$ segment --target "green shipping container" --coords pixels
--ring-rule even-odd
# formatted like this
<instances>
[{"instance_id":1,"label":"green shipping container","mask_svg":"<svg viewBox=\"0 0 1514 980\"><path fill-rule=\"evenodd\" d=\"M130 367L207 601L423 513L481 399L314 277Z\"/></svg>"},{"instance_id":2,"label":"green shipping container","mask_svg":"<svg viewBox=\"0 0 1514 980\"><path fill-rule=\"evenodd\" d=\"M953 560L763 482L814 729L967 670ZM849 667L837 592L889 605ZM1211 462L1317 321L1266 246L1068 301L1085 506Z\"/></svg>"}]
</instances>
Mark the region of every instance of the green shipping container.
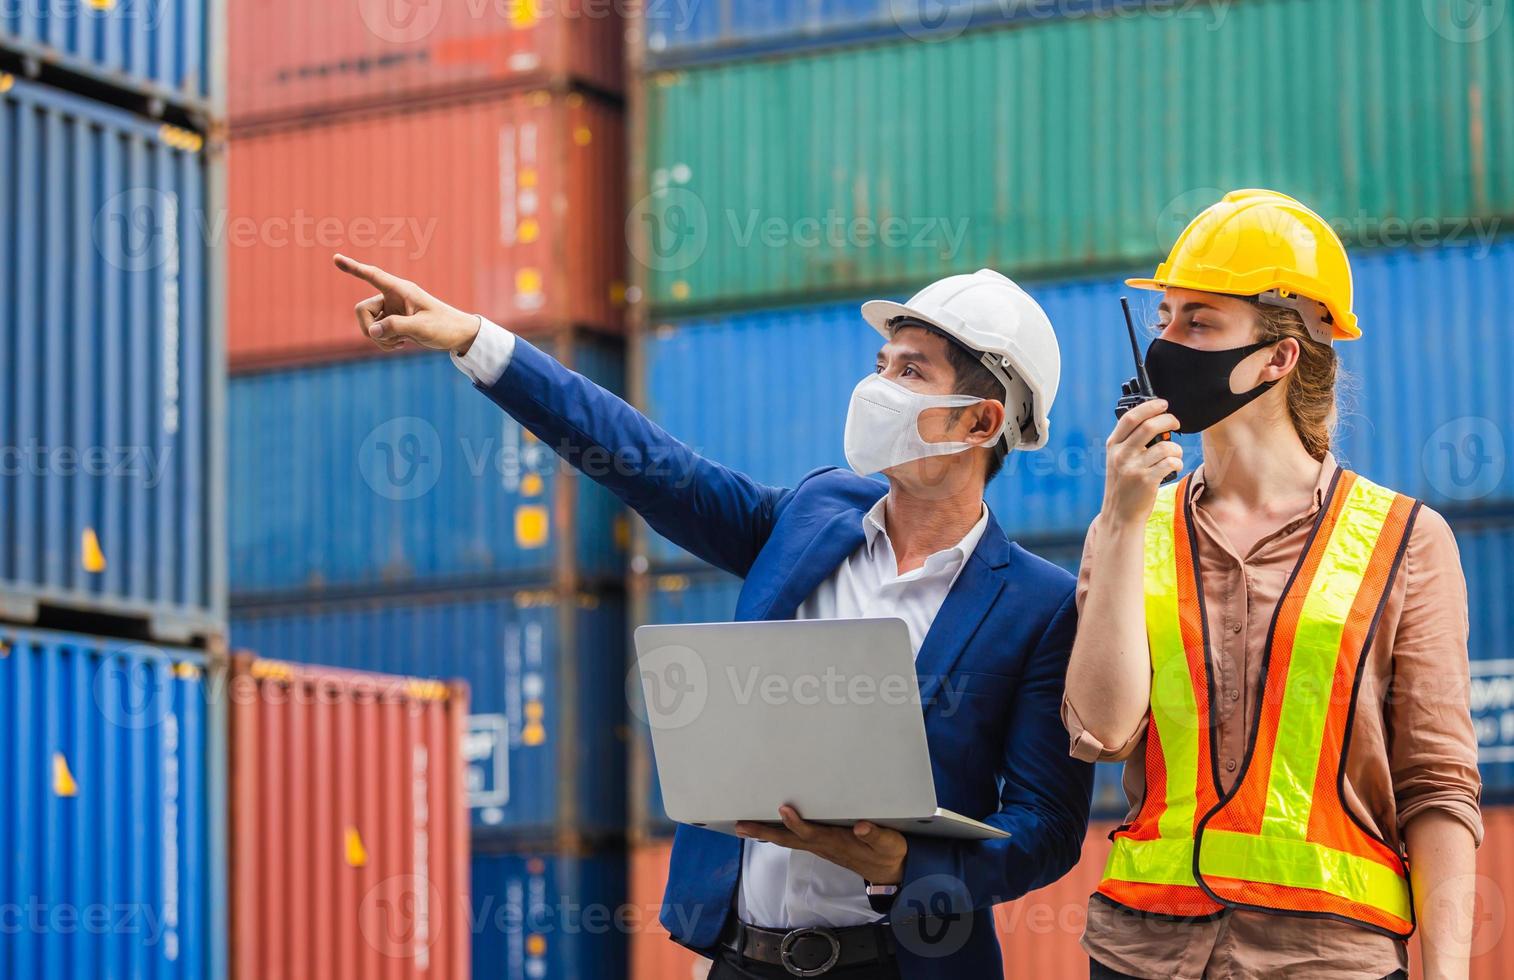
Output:
<instances>
[{"instance_id":1,"label":"green shipping container","mask_svg":"<svg viewBox=\"0 0 1514 980\"><path fill-rule=\"evenodd\" d=\"M649 299L659 314L867 292L902 292L941 275L992 266L1026 279L1144 262L1162 255L1185 223L1228 188L1273 187L1305 200L1358 245L1437 244L1489 234L1494 217L1514 214L1514 22L1485 31L1489 18L1457 19L1452 4L1395 0L1206 0L1165 12L1136 12L979 31L934 44L911 41L648 76L648 186L627 225L635 255L646 268Z\"/></svg>"}]
</instances>

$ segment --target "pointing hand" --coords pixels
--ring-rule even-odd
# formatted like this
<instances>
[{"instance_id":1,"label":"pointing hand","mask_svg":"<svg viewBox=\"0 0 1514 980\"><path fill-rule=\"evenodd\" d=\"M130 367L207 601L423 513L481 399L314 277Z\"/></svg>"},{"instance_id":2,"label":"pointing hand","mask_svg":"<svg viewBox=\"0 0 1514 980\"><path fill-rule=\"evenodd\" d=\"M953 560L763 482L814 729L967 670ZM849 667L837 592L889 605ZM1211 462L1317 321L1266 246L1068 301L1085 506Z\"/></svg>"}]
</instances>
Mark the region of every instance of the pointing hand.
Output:
<instances>
[{"instance_id":1,"label":"pointing hand","mask_svg":"<svg viewBox=\"0 0 1514 980\"><path fill-rule=\"evenodd\" d=\"M357 304L354 311L361 331L383 350L392 351L409 341L425 348L465 354L477 335L479 321L476 316L462 312L433 297L414 283L395 276L381 269L338 254L333 257L336 267L378 289L379 293Z\"/></svg>"}]
</instances>

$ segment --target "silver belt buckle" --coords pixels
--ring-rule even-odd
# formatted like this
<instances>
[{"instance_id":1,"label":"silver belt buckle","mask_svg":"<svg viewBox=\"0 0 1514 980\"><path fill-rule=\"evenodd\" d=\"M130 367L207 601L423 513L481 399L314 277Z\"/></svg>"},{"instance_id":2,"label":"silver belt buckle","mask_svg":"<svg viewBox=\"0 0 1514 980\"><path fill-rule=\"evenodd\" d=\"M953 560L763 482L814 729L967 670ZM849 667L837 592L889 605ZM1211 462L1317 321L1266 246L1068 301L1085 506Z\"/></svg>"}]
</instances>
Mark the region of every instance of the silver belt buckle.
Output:
<instances>
[{"instance_id":1,"label":"silver belt buckle","mask_svg":"<svg viewBox=\"0 0 1514 980\"><path fill-rule=\"evenodd\" d=\"M797 977L817 977L825 974L835 967L839 960L841 945L839 938L829 929L821 927L808 927L788 931L781 941L779 950L781 964L788 973ZM803 969L794 963L791 958L795 945L807 936L819 936L830 943L830 955L820 967L809 970Z\"/></svg>"}]
</instances>

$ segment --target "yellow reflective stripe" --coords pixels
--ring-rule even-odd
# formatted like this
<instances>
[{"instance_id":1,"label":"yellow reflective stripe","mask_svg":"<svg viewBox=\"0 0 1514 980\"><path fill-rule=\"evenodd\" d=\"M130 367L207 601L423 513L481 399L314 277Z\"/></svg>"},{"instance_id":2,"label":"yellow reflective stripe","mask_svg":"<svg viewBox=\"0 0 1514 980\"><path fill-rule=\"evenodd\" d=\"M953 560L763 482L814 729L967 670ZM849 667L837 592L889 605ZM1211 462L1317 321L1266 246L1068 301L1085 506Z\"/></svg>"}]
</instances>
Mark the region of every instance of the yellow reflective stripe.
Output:
<instances>
[{"instance_id":1,"label":"yellow reflective stripe","mask_svg":"<svg viewBox=\"0 0 1514 980\"><path fill-rule=\"evenodd\" d=\"M1326 720L1345 624L1364 579L1395 494L1359 478L1351 486L1299 614L1278 725L1261 829L1262 836L1303 840L1307 837Z\"/></svg>"},{"instance_id":2,"label":"yellow reflective stripe","mask_svg":"<svg viewBox=\"0 0 1514 980\"><path fill-rule=\"evenodd\" d=\"M1158 821L1158 834L1164 838L1191 838L1196 814L1196 791L1199 767L1196 728L1200 721L1181 631L1174 522L1178 488L1187 481L1160 490L1145 532L1145 611L1153 674L1151 684L1151 711L1159 736L1166 777L1166 807Z\"/></svg>"},{"instance_id":3,"label":"yellow reflective stripe","mask_svg":"<svg viewBox=\"0 0 1514 980\"><path fill-rule=\"evenodd\" d=\"M1107 862L1104 877L1108 879L1153 884L1197 886L1192 867L1193 842L1191 838L1180 839L1164 838L1140 840L1121 837L1116 839Z\"/></svg>"},{"instance_id":4,"label":"yellow reflective stripe","mask_svg":"<svg viewBox=\"0 0 1514 980\"><path fill-rule=\"evenodd\" d=\"M1406 883L1393 869L1372 860L1308 841L1265 837L1212 829L1204 831L1199 858L1201 875L1223 877L1321 891L1381 910L1406 921L1410 918L1410 899Z\"/></svg>"}]
</instances>

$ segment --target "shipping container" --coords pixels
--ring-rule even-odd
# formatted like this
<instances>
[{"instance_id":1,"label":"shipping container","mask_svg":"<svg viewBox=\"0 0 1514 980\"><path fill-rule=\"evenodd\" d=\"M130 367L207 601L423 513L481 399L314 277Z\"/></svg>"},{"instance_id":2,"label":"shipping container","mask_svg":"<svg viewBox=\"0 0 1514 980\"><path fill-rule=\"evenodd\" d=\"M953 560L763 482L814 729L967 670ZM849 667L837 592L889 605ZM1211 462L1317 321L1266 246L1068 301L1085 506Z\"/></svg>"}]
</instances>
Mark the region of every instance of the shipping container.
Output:
<instances>
[{"instance_id":1,"label":"shipping container","mask_svg":"<svg viewBox=\"0 0 1514 980\"><path fill-rule=\"evenodd\" d=\"M1002 0L770 0L760 3L726 0L693 3L676 0L645 0L645 66L658 68L762 56L808 48L884 40L942 41L966 31L1021 20L1038 21L1054 18L1085 17L1109 10L1135 5L1136 0L1059 0L1055 3L1006 2Z\"/></svg>"},{"instance_id":2,"label":"shipping container","mask_svg":"<svg viewBox=\"0 0 1514 980\"><path fill-rule=\"evenodd\" d=\"M646 928L632 932L629 945L629 980L704 980L711 962L673 941L658 920L663 903L672 845L671 840L660 840L632 847L629 859L629 895L632 908L651 910L644 914Z\"/></svg>"},{"instance_id":3,"label":"shipping container","mask_svg":"<svg viewBox=\"0 0 1514 980\"><path fill-rule=\"evenodd\" d=\"M342 116L339 120L241 135L230 143L230 212L215 230L227 242L230 270L229 350L233 369L373 353L376 349L355 325L352 308L376 290L334 269L331 254L340 251L414 281L455 307L484 315L518 331L537 332L578 325L612 332L620 327L624 287L624 152L622 120L615 109L583 95L541 91Z\"/></svg>"},{"instance_id":4,"label":"shipping container","mask_svg":"<svg viewBox=\"0 0 1514 980\"><path fill-rule=\"evenodd\" d=\"M814 300L869 290L901 291L939 276L989 265L1028 279L1148 262L1166 251L1188 219L1233 187L1272 187L1301 198L1361 245L1473 239L1514 208L1514 31L1496 31L1478 43L1444 17L1395 0L1243 0L1100 18L1035 22L1018 29L974 31L935 44L908 40L810 55L652 74L647 81L647 180L633 214L633 252L646 272L647 298L657 312ZM1300 36L1320 51L1351 52L1351 57L1297 59ZM1289 120L1288 139L1254 121Z\"/></svg>"},{"instance_id":5,"label":"shipping container","mask_svg":"<svg viewBox=\"0 0 1514 980\"><path fill-rule=\"evenodd\" d=\"M1503 285L1514 280L1514 239L1500 238L1487 244L1352 252L1357 306L1364 337L1337 347L1347 374L1337 452L1341 460L1371 478L1455 514L1507 510L1514 497L1514 469L1508 456L1514 439L1514 415L1505 396L1506 379L1514 374L1514 353L1504 339L1511 325ZM853 302L688 319L654 327L640 343L645 407L649 416L696 450L769 484L790 486L816 466L845 465L842 436L850 392L871 367L881 339L861 318ZM1051 440L1041 451L1011 454L986 496L999 522L1020 543L1074 569L1077 547L1103 499L1103 443L1113 426L1113 404L1121 383L1133 373L1117 299L1128 294L1145 323L1155 323L1157 294L1129 290L1120 277L1026 284L1056 327L1062 360L1062 382L1051 416ZM654 570L690 560L662 538L650 539L645 556ZM1191 461L1201 459L1197 438L1183 438Z\"/></svg>"},{"instance_id":6,"label":"shipping container","mask_svg":"<svg viewBox=\"0 0 1514 980\"><path fill-rule=\"evenodd\" d=\"M585 0L519 3L507 0L445 0L413 6L384 3L311 4L300 0L240 0L231 4L231 31L236 40L229 51L229 113L233 127L376 104L393 105L440 93L492 88L555 85L580 82L609 93L620 92L623 79L623 5Z\"/></svg>"},{"instance_id":7,"label":"shipping container","mask_svg":"<svg viewBox=\"0 0 1514 980\"><path fill-rule=\"evenodd\" d=\"M657 909L646 910L627 904L627 857L621 851L583 856L525 852L475 851L472 860L475 976L499 980L615 980L626 976L627 934L635 935L648 915L655 918Z\"/></svg>"},{"instance_id":8,"label":"shipping container","mask_svg":"<svg viewBox=\"0 0 1514 980\"><path fill-rule=\"evenodd\" d=\"M1088 959L1079 942L1085 927L1088 900L1101 878L1110 847L1108 836L1115 826L1113 822L1091 824L1079 863L1063 878L1016 901L995 907L994 917L1007 977L1075 978L1088 975ZM1507 900L1514 892L1514 808L1490 808L1483 813L1487 836L1479 851L1470 975L1475 980L1503 980L1510 957ZM630 953L630 980L704 980L709 962L670 940L666 932L653 921L648 928L632 934ZM661 906L672 842L661 841L634 848L631 858L630 902L637 908ZM1411 942L1412 976L1422 976L1418 938Z\"/></svg>"},{"instance_id":9,"label":"shipping container","mask_svg":"<svg viewBox=\"0 0 1514 980\"><path fill-rule=\"evenodd\" d=\"M473 595L452 592L427 599L364 599L343 603L233 611L232 643L274 658L401 674L420 674L462 678L471 686L471 708L463 746L468 804L474 836L552 843L579 837L607 838L623 834L625 826L625 652L624 601L615 596L576 595L564 603L549 589Z\"/></svg>"},{"instance_id":10,"label":"shipping container","mask_svg":"<svg viewBox=\"0 0 1514 980\"><path fill-rule=\"evenodd\" d=\"M223 452L223 363L218 255L200 232L200 218L218 198L218 167L197 136L8 75L0 76L0 288L8 313L0 322L0 599L0 617L28 622L53 621L52 611L103 613L116 618L94 631L145 635L167 642L186 642L224 629Z\"/></svg>"},{"instance_id":11,"label":"shipping container","mask_svg":"<svg viewBox=\"0 0 1514 980\"><path fill-rule=\"evenodd\" d=\"M7 909L6 939L0 946L0 976L92 979L126 974L190 980L224 976L226 968L225 704L219 695L225 672L195 652L47 631L6 629L0 630L0 759L4 759L5 802L0 808L0 834L6 845L6 871L0 875L0 908Z\"/></svg>"},{"instance_id":12,"label":"shipping container","mask_svg":"<svg viewBox=\"0 0 1514 980\"><path fill-rule=\"evenodd\" d=\"M742 583L739 578L705 567L688 573L651 575L645 583L645 595L635 604L633 628L641 625L730 621ZM628 685L626 695L631 706L631 739L629 772L630 814L633 840L639 842L672 835L675 826L665 812L651 742L651 734L639 685Z\"/></svg>"},{"instance_id":13,"label":"shipping container","mask_svg":"<svg viewBox=\"0 0 1514 980\"><path fill-rule=\"evenodd\" d=\"M50 73L56 67L75 77L138 96L145 105L149 99L190 109L204 118L217 113L225 40L226 0L16 0L0 9L0 51L32 59L32 64Z\"/></svg>"},{"instance_id":14,"label":"shipping container","mask_svg":"<svg viewBox=\"0 0 1514 980\"><path fill-rule=\"evenodd\" d=\"M525 585L554 582L556 576L619 579L627 534L623 512L610 492L580 476L473 387L444 354L394 356L236 377L230 389L231 587L239 602L279 595L330 595L488 583ZM620 386L621 360L617 345L588 340L558 346L583 373L612 389Z\"/></svg>"},{"instance_id":15,"label":"shipping container","mask_svg":"<svg viewBox=\"0 0 1514 980\"><path fill-rule=\"evenodd\" d=\"M469 701L465 684L321 668L238 655L233 658L227 698L230 705L230 955L232 980L261 980L266 977L405 978L469 976L470 952L468 838L460 748Z\"/></svg>"},{"instance_id":16,"label":"shipping container","mask_svg":"<svg viewBox=\"0 0 1514 980\"><path fill-rule=\"evenodd\" d=\"M1488 803L1514 804L1514 610L1509 601L1514 592L1514 523L1468 524L1456 527L1461 560L1467 582L1469 603L1472 711L1479 744L1479 758L1483 784L1483 800Z\"/></svg>"}]
</instances>

